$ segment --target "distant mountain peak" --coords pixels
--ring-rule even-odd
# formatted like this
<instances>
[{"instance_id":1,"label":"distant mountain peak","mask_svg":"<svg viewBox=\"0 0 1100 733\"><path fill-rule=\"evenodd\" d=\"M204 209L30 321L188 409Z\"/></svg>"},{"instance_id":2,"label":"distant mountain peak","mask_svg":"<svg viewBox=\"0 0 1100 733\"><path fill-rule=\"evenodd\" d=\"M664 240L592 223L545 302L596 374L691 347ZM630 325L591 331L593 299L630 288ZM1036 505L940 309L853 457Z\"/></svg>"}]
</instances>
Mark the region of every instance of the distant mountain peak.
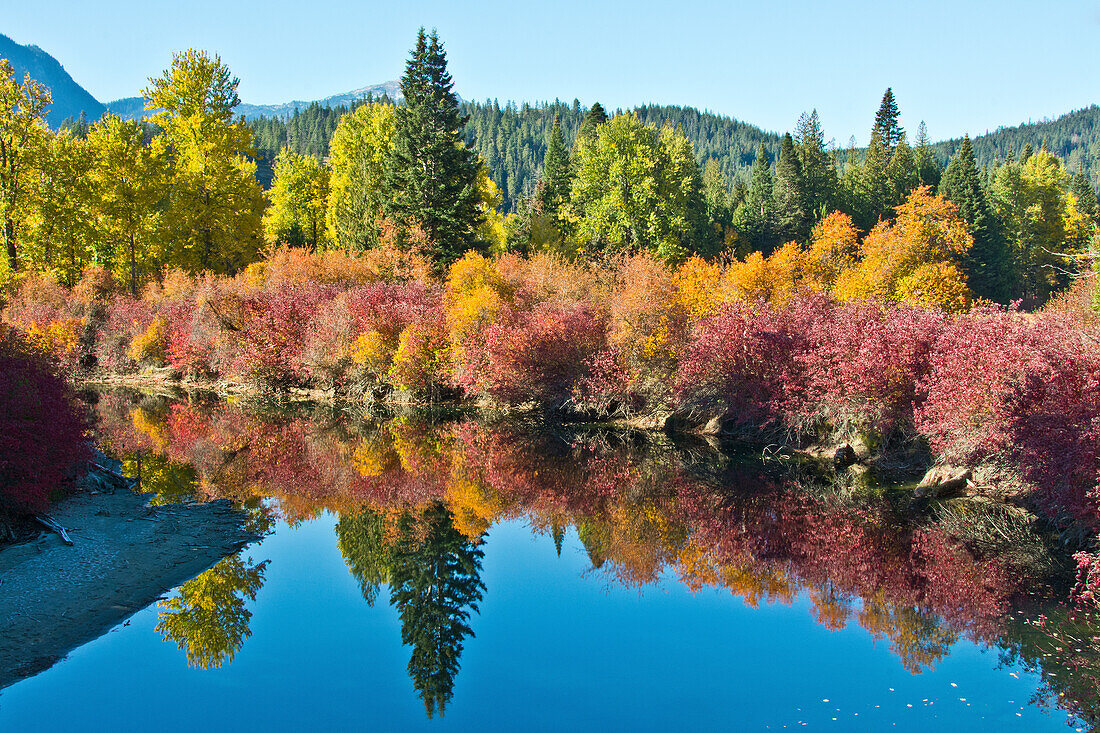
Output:
<instances>
[{"instance_id":1,"label":"distant mountain peak","mask_svg":"<svg viewBox=\"0 0 1100 733\"><path fill-rule=\"evenodd\" d=\"M26 73L51 91L52 102L47 113L47 122L56 129L67 118L78 118L82 112L91 120L99 119L105 111L105 107L80 85L75 82L56 59L35 44L20 45L7 36L0 34L0 58L6 58L12 65L17 79L21 81Z\"/></svg>"}]
</instances>

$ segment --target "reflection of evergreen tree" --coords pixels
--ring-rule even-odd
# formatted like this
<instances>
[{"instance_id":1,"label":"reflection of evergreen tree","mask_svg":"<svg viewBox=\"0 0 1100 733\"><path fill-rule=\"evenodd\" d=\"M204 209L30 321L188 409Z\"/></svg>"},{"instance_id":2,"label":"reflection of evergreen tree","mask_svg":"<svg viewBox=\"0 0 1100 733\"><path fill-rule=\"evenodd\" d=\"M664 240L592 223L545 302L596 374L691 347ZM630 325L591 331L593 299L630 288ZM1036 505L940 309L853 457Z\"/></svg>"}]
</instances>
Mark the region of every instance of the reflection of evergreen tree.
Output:
<instances>
[{"instance_id":1,"label":"reflection of evergreen tree","mask_svg":"<svg viewBox=\"0 0 1100 733\"><path fill-rule=\"evenodd\" d=\"M390 582L390 570L391 554L385 543L385 526L382 514L370 509L364 509L357 514L350 516L341 516L336 526L336 531L340 550L350 571L359 583L363 595L368 604L373 606L380 584Z\"/></svg>"},{"instance_id":2,"label":"reflection of evergreen tree","mask_svg":"<svg viewBox=\"0 0 1100 733\"><path fill-rule=\"evenodd\" d=\"M416 519L406 514L399 522L399 537L394 545L392 559L391 602L398 610L402 623L402 641L414 649L407 669L430 717L437 711L442 715L451 697L464 639L474 634L468 623L470 610L477 611L485 587L480 580L482 550L454 528L450 511L440 503L435 503Z\"/></svg>"},{"instance_id":3,"label":"reflection of evergreen tree","mask_svg":"<svg viewBox=\"0 0 1100 733\"><path fill-rule=\"evenodd\" d=\"M163 639L175 641L180 649L185 651L190 666L204 669L219 668L227 661L231 662L244 640L251 635L248 624L252 613L245 608L245 599L253 600L263 584L263 574L268 561L255 564L249 559L246 563L239 554L224 559L212 568L182 585L177 596L157 604L161 610L156 630L162 634Z\"/></svg>"}]
</instances>

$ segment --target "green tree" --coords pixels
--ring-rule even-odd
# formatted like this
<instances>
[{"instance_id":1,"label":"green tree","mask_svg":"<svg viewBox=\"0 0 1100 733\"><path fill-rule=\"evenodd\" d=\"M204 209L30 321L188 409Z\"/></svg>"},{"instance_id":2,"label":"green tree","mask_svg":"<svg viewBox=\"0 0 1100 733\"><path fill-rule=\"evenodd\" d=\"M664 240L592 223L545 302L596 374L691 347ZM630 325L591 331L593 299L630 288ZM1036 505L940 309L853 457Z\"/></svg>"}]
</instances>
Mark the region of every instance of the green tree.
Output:
<instances>
[{"instance_id":1,"label":"green tree","mask_svg":"<svg viewBox=\"0 0 1100 733\"><path fill-rule=\"evenodd\" d=\"M329 164L332 170L326 218L326 231L331 242L348 252L361 251L378 243L379 221L384 211L383 183L392 153L394 136L395 110L391 104L367 103L342 116L332 136L329 151Z\"/></svg>"},{"instance_id":2,"label":"green tree","mask_svg":"<svg viewBox=\"0 0 1100 733\"><path fill-rule=\"evenodd\" d=\"M887 177L889 181L890 194L888 206L894 207L906 200L911 192L920 185L920 177L916 159L903 134L896 147L893 155L887 167Z\"/></svg>"},{"instance_id":3,"label":"green tree","mask_svg":"<svg viewBox=\"0 0 1100 733\"><path fill-rule=\"evenodd\" d=\"M256 565L249 559L246 563L239 554L224 559L212 568L182 585L176 596L158 603L159 613L156 629L165 641L174 641L180 649L185 651L190 666L202 669L215 669L232 660L246 638L251 635L249 624L251 613L245 606L245 599L254 600L263 583L267 560Z\"/></svg>"},{"instance_id":4,"label":"green tree","mask_svg":"<svg viewBox=\"0 0 1100 733\"><path fill-rule=\"evenodd\" d=\"M482 552L479 541L472 543L453 527L453 514L441 503L435 502L415 518L406 514L398 522L398 539L393 547L391 566L391 603L398 611L402 624L402 642L413 649L407 669L430 717L437 712L442 716L451 697L465 638L475 635L469 624L471 611L476 612L485 587L480 578Z\"/></svg>"},{"instance_id":5,"label":"green tree","mask_svg":"<svg viewBox=\"0 0 1100 733\"><path fill-rule=\"evenodd\" d=\"M461 129L466 120L460 113L451 77L447 70L444 50L435 32L428 37L422 27L400 83L406 104L396 109L393 149L384 180L387 209L399 222L417 222L436 249L436 258L441 265L452 262L479 245L478 229L482 222L478 184L478 156L461 138Z\"/></svg>"},{"instance_id":6,"label":"green tree","mask_svg":"<svg viewBox=\"0 0 1100 733\"><path fill-rule=\"evenodd\" d=\"M1100 205L1097 194L1082 171L1078 170L1070 179L1069 190L1076 199L1076 208L1096 225L1100 226Z\"/></svg>"},{"instance_id":7,"label":"green tree","mask_svg":"<svg viewBox=\"0 0 1100 733\"><path fill-rule=\"evenodd\" d=\"M600 126L607 122L609 118L601 104L597 101L588 110L583 119L574 141L574 154L580 140L594 138Z\"/></svg>"},{"instance_id":8,"label":"green tree","mask_svg":"<svg viewBox=\"0 0 1100 733\"><path fill-rule=\"evenodd\" d=\"M608 249L633 251L647 249L671 261L679 261L696 251L706 253L714 246L706 225L701 179L691 146L681 131L666 127L659 131L642 123L631 114L618 115L599 127L595 137L581 137L575 155L575 173L567 218L575 227L577 237L590 252Z\"/></svg>"},{"instance_id":9,"label":"green tree","mask_svg":"<svg viewBox=\"0 0 1100 733\"><path fill-rule=\"evenodd\" d=\"M718 242L725 242L727 232L732 230L732 211L726 179L717 160L710 158L705 165L702 180L704 205L706 209L707 218Z\"/></svg>"},{"instance_id":10,"label":"green tree","mask_svg":"<svg viewBox=\"0 0 1100 733\"><path fill-rule=\"evenodd\" d=\"M325 216L329 191L329 173L313 156L294 153L288 148L284 148L277 156L274 167L274 176L269 196L271 202L263 218L264 229L267 239L272 242L284 242L292 246L307 246L315 250L323 246L325 237Z\"/></svg>"},{"instance_id":11,"label":"green tree","mask_svg":"<svg viewBox=\"0 0 1100 733\"><path fill-rule=\"evenodd\" d=\"M1023 297L1033 304L1043 303L1053 291L1065 285L1068 280L1068 264L1061 254L1079 254L1086 245L1089 233L1087 219L1076 208L1073 196L1068 193L1069 178L1059 160L1044 147L1023 159L1004 164L996 170L991 192L994 209L1002 223L1011 247L1017 284L1012 297Z\"/></svg>"},{"instance_id":12,"label":"green tree","mask_svg":"<svg viewBox=\"0 0 1100 733\"><path fill-rule=\"evenodd\" d=\"M241 119L233 119L239 100L236 90L239 83L219 57L191 49L174 55L171 67L142 91L147 110L159 110L153 119L164 131L174 157L169 201L164 221L170 248L169 263L190 269L234 272L256 259L262 237L263 194L256 182L252 132Z\"/></svg>"},{"instance_id":13,"label":"green tree","mask_svg":"<svg viewBox=\"0 0 1100 733\"><path fill-rule=\"evenodd\" d=\"M15 80L13 66L5 59L0 59L0 226L0 232L6 253L9 272L16 272L21 268L17 244L19 226L27 211L26 190L30 173L46 146L50 135L44 116L51 99L48 89L36 82L27 74L21 84Z\"/></svg>"},{"instance_id":14,"label":"green tree","mask_svg":"<svg viewBox=\"0 0 1100 733\"><path fill-rule=\"evenodd\" d=\"M935 190L938 186L943 172L932 148L924 121L922 121L918 128L915 154L918 176L921 185L931 186Z\"/></svg>"},{"instance_id":15,"label":"green tree","mask_svg":"<svg viewBox=\"0 0 1100 733\"><path fill-rule=\"evenodd\" d=\"M832 160L825 148L824 134L816 108L810 113L801 115L797 124L794 139L796 150L801 167L804 184L805 200L804 205L812 226L833 210L836 200L836 191L838 183L836 170Z\"/></svg>"},{"instance_id":16,"label":"green tree","mask_svg":"<svg viewBox=\"0 0 1100 733\"><path fill-rule=\"evenodd\" d=\"M554 213L559 211L569 194L570 182L570 160L564 142L559 114L555 113L554 119L543 164L542 185L540 191L540 196L544 211Z\"/></svg>"},{"instance_id":17,"label":"green tree","mask_svg":"<svg viewBox=\"0 0 1100 733\"><path fill-rule=\"evenodd\" d=\"M796 152L792 136L788 133L782 138L780 156L777 162L773 188L776 234L778 241L804 241L809 237L810 219L806 209L806 191L801 164Z\"/></svg>"},{"instance_id":18,"label":"green tree","mask_svg":"<svg viewBox=\"0 0 1100 733\"><path fill-rule=\"evenodd\" d=\"M876 115L872 131L872 138L877 135L881 141L888 157L892 157L894 150L903 138L904 131L899 122L900 114L891 88L888 88L885 92Z\"/></svg>"},{"instance_id":19,"label":"green tree","mask_svg":"<svg viewBox=\"0 0 1100 733\"><path fill-rule=\"evenodd\" d=\"M773 181L769 156L763 143L760 143L752 170L750 184L743 200L734 213L734 226L744 240L753 251L770 252L777 243L775 235L775 203L773 193Z\"/></svg>"},{"instance_id":20,"label":"green tree","mask_svg":"<svg viewBox=\"0 0 1100 733\"><path fill-rule=\"evenodd\" d=\"M967 135L943 174L938 192L957 206L961 217L969 224L974 240L974 245L964 258L962 263L969 286L976 296L1005 304L1012 295L1012 263L981 182L970 140Z\"/></svg>"},{"instance_id":21,"label":"green tree","mask_svg":"<svg viewBox=\"0 0 1100 733\"><path fill-rule=\"evenodd\" d=\"M893 193L888 171L890 155L880 135L873 133L864 159L861 174L858 182L857 199L858 210L853 213L857 225L861 230L868 231L887 214Z\"/></svg>"},{"instance_id":22,"label":"green tree","mask_svg":"<svg viewBox=\"0 0 1100 733\"><path fill-rule=\"evenodd\" d=\"M98 223L103 239L111 246L113 269L118 281L128 283L131 295L136 297L140 286L161 269L166 253L159 233L168 186L170 161L163 137L147 141L145 128L140 122L123 120L115 115L109 115L88 130L88 141L96 156L93 178L98 197Z\"/></svg>"}]
</instances>

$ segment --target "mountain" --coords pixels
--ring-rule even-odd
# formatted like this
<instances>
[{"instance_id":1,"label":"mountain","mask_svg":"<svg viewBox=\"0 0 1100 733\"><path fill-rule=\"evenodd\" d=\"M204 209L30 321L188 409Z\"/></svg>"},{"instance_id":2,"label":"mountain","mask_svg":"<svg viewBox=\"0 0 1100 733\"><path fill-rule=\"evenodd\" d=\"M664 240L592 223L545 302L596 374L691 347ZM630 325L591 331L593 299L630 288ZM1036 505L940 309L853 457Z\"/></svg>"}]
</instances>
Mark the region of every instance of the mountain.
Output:
<instances>
[{"instance_id":1,"label":"mountain","mask_svg":"<svg viewBox=\"0 0 1100 733\"><path fill-rule=\"evenodd\" d=\"M96 120L104 113L105 107L71 78L58 61L36 45L20 45L7 36L0 34L0 57L10 61L15 71L15 78L21 81L27 73L50 90L53 101L47 113L47 122L56 129L67 118L78 118L83 111L89 120Z\"/></svg>"},{"instance_id":2,"label":"mountain","mask_svg":"<svg viewBox=\"0 0 1100 733\"><path fill-rule=\"evenodd\" d=\"M1100 188L1100 106L1093 105L1053 119L1000 128L995 131L972 138L972 146L979 167L992 166L995 161L1004 159L1009 152L1018 157L1026 145L1030 143L1035 151L1045 142L1049 151L1062 159L1068 171L1075 174L1079 169L1086 174L1094 188ZM961 142L961 138L939 142L933 146L941 160L945 161L954 154Z\"/></svg>"},{"instance_id":3,"label":"mountain","mask_svg":"<svg viewBox=\"0 0 1100 733\"><path fill-rule=\"evenodd\" d=\"M250 121L262 118L289 119L299 110L304 110L314 105L325 108L351 107L356 103L369 97L376 99L385 96L398 102L403 99L399 81L388 81L320 99L307 101L299 100L273 105L256 105L242 102L235 111ZM129 97L110 102L105 106L113 113L127 119L135 119L144 115L144 100L140 97Z\"/></svg>"}]
</instances>

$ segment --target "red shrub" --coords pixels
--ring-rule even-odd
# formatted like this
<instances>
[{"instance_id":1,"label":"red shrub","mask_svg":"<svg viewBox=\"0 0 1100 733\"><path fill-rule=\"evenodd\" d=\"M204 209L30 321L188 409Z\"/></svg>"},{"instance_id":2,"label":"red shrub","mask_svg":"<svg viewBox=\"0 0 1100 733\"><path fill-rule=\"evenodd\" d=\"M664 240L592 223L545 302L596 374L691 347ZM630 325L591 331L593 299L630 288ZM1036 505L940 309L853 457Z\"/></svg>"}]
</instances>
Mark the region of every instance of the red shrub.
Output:
<instances>
[{"instance_id":1,"label":"red shrub","mask_svg":"<svg viewBox=\"0 0 1100 733\"><path fill-rule=\"evenodd\" d=\"M131 371L137 366L130 352L133 341L145 333L154 319L151 306L147 301L134 299L127 296L116 296L107 303L104 322L100 327L95 352L98 365L114 372L124 372Z\"/></svg>"},{"instance_id":2,"label":"red shrub","mask_svg":"<svg viewBox=\"0 0 1100 733\"><path fill-rule=\"evenodd\" d=\"M931 355L931 366L926 385L927 397L918 414L918 427L928 438L935 452L947 459L973 463L997 457L1019 468L1024 478L1039 487L1048 510L1054 514L1064 513L1098 527L1097 479L1100 472L1100 352L1094 335L1061 316L1026 317L1016 312L987 308L959 317L947 327Z\"/></svg>"},{"instance_id":3,"label":"red shrub","mask_svg":"<svg viewBox=\"0 0 1100 733\"><path fill-rule=\"evenodd\" d=\"M44 355L29 345L15 330L0 323L0 504L19 509L43 510L50 496L71 477L77 464L89 457L84 437L85 425L71 401L69 388Z\"/></svg>"},{"instance_id":4,"label":"red shrub","mask_svg":"<svg viewBox=\"0 0 1100 733\"><path fill-rule=\"evenodd\" d=\"M575 388L586 374L588 361L605 346L606 325L588 303L543 303L513 325L495 324L485 330L484 357L479 369L471 374L471 385L500 400L515 403L534 401L550 407L561 407L571 399Z\"/></svg>"}]
</instances>

